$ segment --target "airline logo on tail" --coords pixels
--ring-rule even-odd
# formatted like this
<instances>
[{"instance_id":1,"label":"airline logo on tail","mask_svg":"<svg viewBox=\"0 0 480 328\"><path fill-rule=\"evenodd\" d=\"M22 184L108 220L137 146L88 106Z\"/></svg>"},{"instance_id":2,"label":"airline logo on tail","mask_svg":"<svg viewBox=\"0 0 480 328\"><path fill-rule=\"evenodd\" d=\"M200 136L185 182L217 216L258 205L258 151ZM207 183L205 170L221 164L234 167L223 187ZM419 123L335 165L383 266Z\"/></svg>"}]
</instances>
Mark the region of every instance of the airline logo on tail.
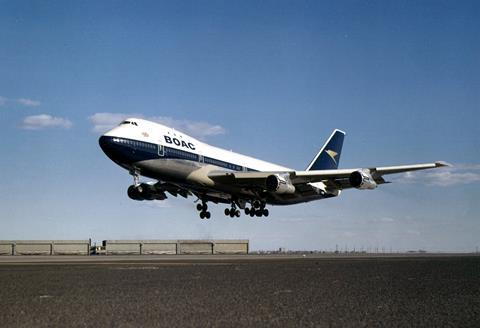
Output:
<instances>
[{"instance_id":1,"label":"airline logo on tail","mask_svg":"<svg viewBox=\"0 0 480 328\"><path fill-rule=\"evenodd\" d=\"M338 164L335 158L338 154L338 153L332 150L325 150L325 151L331 158L334 162L334 163L338 165Z\"/></svg>"}]
</instances>

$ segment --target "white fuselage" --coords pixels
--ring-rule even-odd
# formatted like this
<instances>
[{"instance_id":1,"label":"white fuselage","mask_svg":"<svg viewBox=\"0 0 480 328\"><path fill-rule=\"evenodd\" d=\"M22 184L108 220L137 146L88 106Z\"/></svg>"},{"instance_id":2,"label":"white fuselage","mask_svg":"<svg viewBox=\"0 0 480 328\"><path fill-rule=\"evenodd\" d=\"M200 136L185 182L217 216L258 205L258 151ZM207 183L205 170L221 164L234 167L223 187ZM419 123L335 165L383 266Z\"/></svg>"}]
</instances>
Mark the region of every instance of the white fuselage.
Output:
<instances>
[{"instance_id":1,"label":"white fuselage","mask_svg":"<svg viewBox=\"0 0 480 328\"><path fill-rule=\"evenodd\" d=\"M165 147L169 147L188 152L194 153L200 156L213 158L257 171L292 171L292 169L230 151L209 145L183 133L158 123L145 120L132 118L125 121L134 121L138 125L128 124L124 124L116 127L104 134L104 136L108 136L136 140L154 144ZM169 144L168 140L172 141Z\"/></svg>"},{"instance_id":2,"label":"white fuselage","mask_svg":"<svg viewBox=\"0 0 480 328\"><path fill-rule=\"evenodd\" d=\"M234 184L224 184L215 182L209 177L209 173L217 171L246 172L252 171L271 172L292 172L292 169L233 152L209 145L183 133L157 123L141 119L133 118L125 121L102 136L103 140L108 139L108 148L105 144L102 148L109 157L118 164L131 172L165 182L173 183L190 190L194 190L198 194L207 195L230 202L233 194L239 196L235 198L249 199L258 198L258 193ZM309 201L323 197L316 193L307 197L296 193L292 195L273 195L267 202L274 204L289 204ZM324 186L320 182L319 187Z\"/></svg>"}]
</instances>

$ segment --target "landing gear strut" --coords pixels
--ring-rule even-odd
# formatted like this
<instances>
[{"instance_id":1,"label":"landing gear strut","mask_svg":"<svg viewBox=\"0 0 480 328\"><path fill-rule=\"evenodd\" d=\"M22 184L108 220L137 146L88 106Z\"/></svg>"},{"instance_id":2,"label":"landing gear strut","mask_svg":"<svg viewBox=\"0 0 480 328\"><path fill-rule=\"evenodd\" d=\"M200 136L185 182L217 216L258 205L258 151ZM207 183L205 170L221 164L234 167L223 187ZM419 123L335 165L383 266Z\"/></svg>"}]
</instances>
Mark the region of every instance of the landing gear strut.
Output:
<instances>
[{"instance_id":1,"label":"landing gear strut","mask_svg":"<svg viewBox=\"0 0 480 328\"><path fill-rule=\"evenodd\" d=\"M211 215L211 214L208 210L208 206L206 202L204 201L202 201L202 204L198 203L196 207L199 212L200 212L199 215L201 219L210 219Z\"/></svg>"},{"instance_id":2,"label":"landing gear strut","mask_svg":"<svg viewBox=\"0 0 480 328\"><path fill-rule=\"evenodd\" d=\"M140 185L139 178L140 180L140 175L138 171L135 169L131 169L129 173L132 175L134 183L133 184L134 187L138 187Z\"/></svg>"}]
</instances>

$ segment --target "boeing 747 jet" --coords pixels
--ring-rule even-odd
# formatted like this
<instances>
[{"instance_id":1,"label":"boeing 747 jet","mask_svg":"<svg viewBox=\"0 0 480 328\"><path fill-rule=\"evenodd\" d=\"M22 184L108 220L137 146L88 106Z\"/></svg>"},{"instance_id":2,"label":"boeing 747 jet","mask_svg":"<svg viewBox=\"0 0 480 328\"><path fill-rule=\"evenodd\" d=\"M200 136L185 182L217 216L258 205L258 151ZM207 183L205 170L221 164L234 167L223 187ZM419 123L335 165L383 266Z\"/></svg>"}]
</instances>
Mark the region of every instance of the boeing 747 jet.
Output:
<instances>
[{"instance_id":1,"label":"boeing 747 jet","mask_svg":"<svg viewBox=\"0 0 480 328\"><path fill-rule=\"evenodd\" d=\"M375 189L378 185L387 183L383 175L448 166L443 162L383 167L376 167L345 169L338 169L345 132L335 129L324 145L304 171L299 171L215 147L202 142L183 133L157 123L132 117L122 122L117 126L100 137L99 142L101 148L111 160L128 171L133 177L133 185L128 187L128 196L134 200L165 200L168 193L174 196L195 196L197 200L197 209L201 219L208 219L212 216L208 209L207 202L228 204L224 215L232 217L240 217L240 209L252 217L267 217L269 213L266 205L289 205L339 196L342 190L352 188L361 189ZM157 180L152 182L140 182L140 175Z\"/></svg>"}]
</instances>

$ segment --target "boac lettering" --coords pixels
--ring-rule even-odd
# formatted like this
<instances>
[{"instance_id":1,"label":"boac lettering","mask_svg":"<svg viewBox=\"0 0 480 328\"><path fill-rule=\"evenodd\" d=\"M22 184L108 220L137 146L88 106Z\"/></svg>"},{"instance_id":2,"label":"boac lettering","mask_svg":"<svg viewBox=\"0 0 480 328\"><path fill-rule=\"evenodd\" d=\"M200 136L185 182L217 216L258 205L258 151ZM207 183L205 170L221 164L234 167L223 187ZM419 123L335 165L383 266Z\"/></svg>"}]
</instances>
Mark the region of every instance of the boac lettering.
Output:
<instances>
[{"instance_id":1,"label":"boac lettering","mask_svg":"<svg viewBox=\"0 0 480 328\"><path fill-rule=\"evenodd\" d=\"M191 143L188 143L182 140L176 139L178 138L173 138L169 136L164 136L165 140L166 143L170 144L174 144L181 147L188 148L192 150L195 150L195 145Z\"/></svg>"}]
</instances>

